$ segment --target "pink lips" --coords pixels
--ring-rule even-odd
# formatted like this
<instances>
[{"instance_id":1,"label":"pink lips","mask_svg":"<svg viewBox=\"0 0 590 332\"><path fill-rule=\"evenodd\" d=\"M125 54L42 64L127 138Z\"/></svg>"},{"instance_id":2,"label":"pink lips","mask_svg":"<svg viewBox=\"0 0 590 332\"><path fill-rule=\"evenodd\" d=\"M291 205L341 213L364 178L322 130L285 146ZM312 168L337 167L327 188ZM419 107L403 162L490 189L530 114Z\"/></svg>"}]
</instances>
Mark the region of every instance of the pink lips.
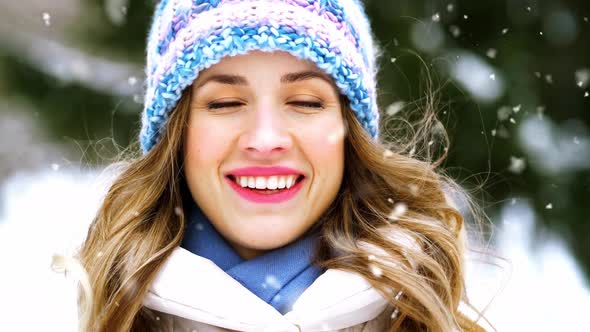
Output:
<instances>
[{"instance_id":1,"label":"pink lips","mask_svg":"<svg viewBox=\"0 0 590 332\"><path fill-rule=\"evenodd\" d=\"M249 201L257 203L280 203L292 199L299 191L302 187L305 180L304 178L296 183L289 189L283 189L273 194L263 194L247 188L243 188L233 180L226 176L225 178L233 189L243 198ZM290 175L292 174L301 175L302 173L287 167L282 167L249 167L237 169L227 173L228 175L239 176L261 176L284 175Z\"/></svg>"},{"instance_id":2,"label":"pink lips","mask_svg":"<svg viewBox=\"0 0 590 332\"><path fill-rule=\"evenodd\" d=\"M293 174L297 175L301 175L302 173L294 169L288 167L278 166L272 167L248 167L236 169L226 173L237 176L262 176L283 175L289 175Z\"/></svg>"}]
</instances>

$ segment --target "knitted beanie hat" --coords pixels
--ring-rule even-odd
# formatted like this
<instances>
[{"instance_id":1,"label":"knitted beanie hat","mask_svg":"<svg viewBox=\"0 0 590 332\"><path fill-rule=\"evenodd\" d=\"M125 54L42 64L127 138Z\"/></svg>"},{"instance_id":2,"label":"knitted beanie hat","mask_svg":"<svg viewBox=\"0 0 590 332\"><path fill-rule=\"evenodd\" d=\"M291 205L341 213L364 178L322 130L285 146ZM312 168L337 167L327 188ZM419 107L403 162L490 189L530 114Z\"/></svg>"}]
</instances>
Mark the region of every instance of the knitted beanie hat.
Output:
<instances>
[{"instance_id":1,"label":"knitted beanie hat","mask_svg":"<svg viewBox=\"0 0 590 332\"><path fill-rule=\"evenodd\" d=\"M156 9L148 38L147 52L146 83L147 87L139 142L146 154L158 141L166 125L170 113L178 102L184 89L196 79L199 72L219 62L223 57L244 54L252 50L271 51L285 51L301 59L311 61L331 76L342 94L348 97L351 108L362 125L373 138L378 137L378 109L376 99L376 62L378 52L363 5L357 0L161 0Z\"/></svg>"}]
</instances>

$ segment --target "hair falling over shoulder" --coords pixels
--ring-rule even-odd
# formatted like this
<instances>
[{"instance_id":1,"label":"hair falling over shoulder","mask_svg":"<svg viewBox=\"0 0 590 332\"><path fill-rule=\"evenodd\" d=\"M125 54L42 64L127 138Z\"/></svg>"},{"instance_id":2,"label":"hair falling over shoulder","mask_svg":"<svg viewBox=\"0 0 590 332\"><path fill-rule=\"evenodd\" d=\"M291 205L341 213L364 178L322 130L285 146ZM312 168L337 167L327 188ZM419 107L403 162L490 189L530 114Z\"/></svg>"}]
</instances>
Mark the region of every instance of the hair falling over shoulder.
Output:
<instances>
[{"instance_id":1,"label":"hair falling over shoulder","mask_svg":"<svg viewBox=\"0 0 590 332\"><path fill-rule=\"evenodd\" d=\"M409 145L388 146L370 138L355 117L343 96L343 114L348 127L345 136L345 172L339 194L318 222L322 232L315 262L324 267L356 272L365 278L388 299L395 310L388 331L484 331L479 325L459 311L459 303L468 304L465 289L463 257L466 239L463 218L451 199L449 191L460 190L453 181L436 172L437 162L422 161L405 152ZM87 281L82 283L78 301L80 309L80 331L149 331L154 329L155 315L142 305L142 300L161 265L181 242L185 221L182 212L182 152L190 101L190 86L174 111L159 143L146 155L136 157L124 164L123 170L109 190L88 232L87 237L76 257L87 273ZM413 136L413 145L424 138L428 126L436 121L433 110L428 109L418 126L422 129Z\"/></svg>"}]
</instances>

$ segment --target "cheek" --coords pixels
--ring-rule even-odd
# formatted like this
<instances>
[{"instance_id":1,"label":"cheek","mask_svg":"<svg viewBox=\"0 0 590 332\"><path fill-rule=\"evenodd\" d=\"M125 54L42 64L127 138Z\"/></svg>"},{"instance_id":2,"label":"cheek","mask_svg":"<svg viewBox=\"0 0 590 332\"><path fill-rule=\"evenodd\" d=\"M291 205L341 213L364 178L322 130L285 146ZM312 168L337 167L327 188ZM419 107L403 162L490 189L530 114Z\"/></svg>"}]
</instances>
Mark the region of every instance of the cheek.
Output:
<instances>
[{"instance_id":1,"label":"cheek","mask_svg":"<svg viewBox=\"0 0 590 332\"><path fill-rule=\"evenodd\" d=\"M198 171L211 171L199 167L216 164L220 157L219 157L223 152L228 138L223 136L227 131L217 130L212 126L207 125L202 121L196 121L190 120L187 130L185 149L185 160L187 166L191 168L194 173L195 167L199 166Z\"/></svg>"},{"instance_id":2,"label":"cheek","mask_svg":"<svg viewBox=\"0 0 590 332\"><path fill-rule=\"evenodd\" d=\"M322 124L318 123L317 127L311 128L302 136L301 141L306 154L310 160L318 175L322 177L331 178L335 181L340 180L340 176L344 161L344 143L345 127L340 117L327 121L322 121Z\"/></svg>"}]
</instances>

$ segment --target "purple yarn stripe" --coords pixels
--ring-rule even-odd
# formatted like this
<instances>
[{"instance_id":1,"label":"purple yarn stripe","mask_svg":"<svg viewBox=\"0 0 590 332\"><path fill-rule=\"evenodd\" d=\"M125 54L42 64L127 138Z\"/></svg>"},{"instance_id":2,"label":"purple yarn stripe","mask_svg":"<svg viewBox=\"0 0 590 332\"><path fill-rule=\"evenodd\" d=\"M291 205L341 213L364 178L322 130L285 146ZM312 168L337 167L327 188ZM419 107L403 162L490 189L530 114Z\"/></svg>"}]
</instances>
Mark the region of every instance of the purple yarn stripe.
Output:
<instances>
[{"instance_id":1,"label":"purple yarn stripe","mask_svg":"<svg viewBox=\"0 0 590 332\"><path fill-rule=\"evenodd\" d=\"M253 10L252 0L247 3L235 0L225 0L218 7L198 15L198 19L191 19L188 25L180 31L176 39L171 43L167 52L161 56L152 72L151 86L154 82L159 82L162 75L169 70L172 64L176 63L177 52L183 53L188 46L210 41L218 36L227 27L258 27L262 25L276 26L284 24L294 27L296 32L307 35L314 39L330 40L330 49L349 50L357 49L348 37L331 22L326 22L325 18L307 15L303 15L305 9L298 6L291 6L282 1L259 1ZM358 52L343 52L343 62L354 68L363 63L363 59ZM368 89L372 90L370 82L367 74L363 75L365 79L363 83ZM153 88L147 91L146 99L150 100L153 96ZM298 22L289 23L289 17ZM261 10L260 7L267 7L269 10Z\"/></svg>"}]
</instances>

